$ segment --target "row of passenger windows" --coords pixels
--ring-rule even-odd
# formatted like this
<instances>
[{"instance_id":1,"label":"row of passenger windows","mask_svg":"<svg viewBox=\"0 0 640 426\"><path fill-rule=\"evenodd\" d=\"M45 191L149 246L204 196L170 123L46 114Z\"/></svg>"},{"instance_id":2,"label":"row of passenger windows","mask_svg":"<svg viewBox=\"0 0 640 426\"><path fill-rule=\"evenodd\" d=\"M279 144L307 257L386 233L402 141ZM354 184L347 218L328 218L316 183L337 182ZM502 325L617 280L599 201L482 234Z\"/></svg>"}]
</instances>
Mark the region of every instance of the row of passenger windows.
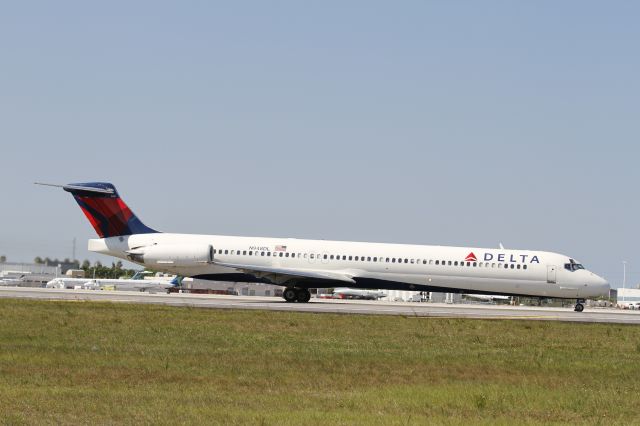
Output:
<instances>
[{"instance_id":1,"label":"row of passenger windows","mask_svg":"<svg viewBox=\"0 0 640 426\"><path fill-rule=\"evenodd\" d=\"M317 254L278 252L261 251L233 250L214 249L214 254L260 256L286 257L295 258L333 260L392 263L417 264L447 266L476 267L493 268L516 269L527 269L527 265L489 262L474 262L416 259L399 258L360 256Z\"/></svg>"}]
</instances>

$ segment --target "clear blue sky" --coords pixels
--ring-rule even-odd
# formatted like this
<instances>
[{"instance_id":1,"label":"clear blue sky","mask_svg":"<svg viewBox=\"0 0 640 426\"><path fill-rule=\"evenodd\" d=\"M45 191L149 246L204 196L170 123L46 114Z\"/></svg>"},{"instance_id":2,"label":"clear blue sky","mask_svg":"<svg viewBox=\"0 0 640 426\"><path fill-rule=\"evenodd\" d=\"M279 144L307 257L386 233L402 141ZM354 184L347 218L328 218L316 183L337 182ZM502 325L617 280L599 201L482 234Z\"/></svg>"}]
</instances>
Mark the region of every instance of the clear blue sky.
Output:
<instances>
[{"instance_id":1,"label":"clear blue sky","mask_svg":"<svg viewBox=\"0 0 640 426\"><path fill-rule=\"evenodd\" d=\"M0 3L0 113L1 167L0 252L13 260L31 260L36 256L71 257L71 239L78 238L78 258L98 259L86 251L86 241L94 232L68 193L31 185L34 180L61 183L103 180L115 183L124 199L147 225L164 231L498 247L552 250L573 256L617 286L622 282L622 260L629 260L629 285L640 283L640 261L637 256L640 119L640 3L627 1L564 1L510 2L506 1L306 2L24 2Z\"/></svg>"}]
</instances>

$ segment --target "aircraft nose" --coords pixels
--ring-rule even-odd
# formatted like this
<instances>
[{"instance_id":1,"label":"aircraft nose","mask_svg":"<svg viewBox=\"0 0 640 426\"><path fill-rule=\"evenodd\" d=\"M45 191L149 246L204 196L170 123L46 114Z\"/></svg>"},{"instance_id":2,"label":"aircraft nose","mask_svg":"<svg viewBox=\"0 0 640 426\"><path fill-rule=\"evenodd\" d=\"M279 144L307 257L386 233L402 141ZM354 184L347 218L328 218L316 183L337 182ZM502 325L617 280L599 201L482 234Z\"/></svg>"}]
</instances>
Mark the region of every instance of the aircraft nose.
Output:
<instances>
[{"instance_id":1,"label":"aircraft nose","mask_svg":"<svg viewBox=\"0 0 640 426\"><path fill-rule=\"evenodd\" d=\"M609 296L610 292L610 285L607 281L607 280L595 274L592 274L592 279L594 290L598 291L600 295L605 296Z\"/></svg>"}]
</instances>

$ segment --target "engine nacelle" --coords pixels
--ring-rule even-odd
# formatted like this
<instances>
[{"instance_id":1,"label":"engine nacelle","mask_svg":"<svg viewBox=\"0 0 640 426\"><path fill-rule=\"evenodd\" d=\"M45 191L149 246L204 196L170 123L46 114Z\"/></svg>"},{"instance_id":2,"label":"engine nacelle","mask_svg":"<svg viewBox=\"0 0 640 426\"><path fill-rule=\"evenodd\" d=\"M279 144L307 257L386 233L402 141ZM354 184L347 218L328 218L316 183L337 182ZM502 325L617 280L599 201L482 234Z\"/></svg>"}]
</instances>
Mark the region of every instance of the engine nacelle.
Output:
<instances>
[{"instance_id":1,"label":"engine nacelle","mask_svg":"<svg viewBox=\"0 0 640 426\"><path fill-rule=\"evenodd\" d=\"M212 245L166 244L168 245L155 245L147 247L142 247L128 252L129 259L135 262L143 263L150 266L157 265L164 267L181 266L179 267L190 266L196 266L213 262L214 250Z\"/></svg>"}]
</instances>

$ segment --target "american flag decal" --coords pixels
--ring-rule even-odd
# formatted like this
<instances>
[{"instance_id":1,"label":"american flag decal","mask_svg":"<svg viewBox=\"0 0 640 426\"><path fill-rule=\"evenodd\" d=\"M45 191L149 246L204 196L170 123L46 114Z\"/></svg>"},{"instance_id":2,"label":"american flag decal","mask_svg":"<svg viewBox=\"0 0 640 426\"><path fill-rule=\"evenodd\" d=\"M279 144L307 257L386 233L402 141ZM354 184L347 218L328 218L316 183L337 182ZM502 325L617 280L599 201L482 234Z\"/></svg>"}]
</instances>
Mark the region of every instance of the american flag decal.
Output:
<instances>
[{"instance_id":1,"label":"american flag decal","mask_svg":"<svg viewBox=\"0 0 640 426\"><path fill-rule=\"evenodd\" d=\"M287 246L282 245L279 245L275 246L275 252L286 252Z\"/></svg>"}]
</instances>

